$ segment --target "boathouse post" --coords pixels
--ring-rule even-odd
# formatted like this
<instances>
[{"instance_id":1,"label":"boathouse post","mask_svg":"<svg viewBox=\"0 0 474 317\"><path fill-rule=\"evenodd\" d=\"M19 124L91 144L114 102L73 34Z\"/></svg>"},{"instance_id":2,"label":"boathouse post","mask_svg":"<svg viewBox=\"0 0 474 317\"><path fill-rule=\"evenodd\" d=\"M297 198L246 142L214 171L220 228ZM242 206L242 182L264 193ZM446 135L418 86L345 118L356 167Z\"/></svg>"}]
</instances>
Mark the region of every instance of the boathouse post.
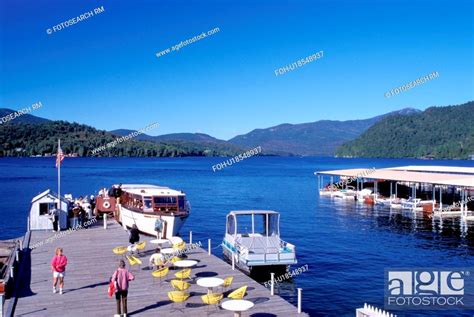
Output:
<instances>
[{"instance_id":1,"label":"boathouse post","mask_svg":"<svg viewBox=\"0 0 474 317\"><path fill-rule=\"evenodd\" d=\"M274 273L272 272L271 274L270 272L271 276L270 286L271 292L271 296L275 295L274 294Z\"/></svg>"},{"instance_id":2,"label":"boathouse post","mask_svg":"<svg viewBox=\"0 0 474 317\"><path fill-rule=\"evenodd\" d=\"M415 213L417 206L416 201L417 183L414 183L413 189L414 191L414 199L413 210Z\"/></svg>"},{"instance_id":3,"label":"boathouse post","mask_svg":"<svg viewBox=\"0 0 474 317\"><path fill-rule=\"evenodd\" d=\"M377 201L378 191L378 181L376 181L378 180L374 181L374 203L375 205Z\"/></svg>"},{"instance_id":4,"label":"boathouse post","mask_svg":"<svg viewBox=\"0 0 474 317\"><path fill-rule=\"evenodd\" d=\"M297 304L298 313L299 315L302 311L302 288L297 288L298 292L298 306Z\"/></svg>"},{"instance_id":5,"label":"boathouse post","mask_svg":"<svg viewBox=\"0 0 474 317\"><path fill-rule=\"evenodd\" d=\"M330 195L332 198L333 194L333 176L331 176L330 179Z\"/></svg>"},{"instance_id":6,"label":"boathouse post","mask_svg":"<svg viewBox=\"0 0 474 317\"><path fill-rule=\"evenodd\" d=\"M465 207L464 209L466 195L465 194L465 189L462 188L461 191L461 216L464 217L465 215Z\"/></svg>"},{"instance_id":7,"label":"boathouse post","mask_svg":"<svg viewBox=\"0 0 474 317\"><path fill-rule=\"evenodd\" d=\"M440 195L440 203L441 215L443 214L443 210L442 205L443 207L442 202L442 186L440 186L439 197Z\"/></svg>"},{"instance_id":8,"label":"boathouse post","mask_svg":"<svg viewBox=\"0 0 474 317\"><path fill-rule=\"evenodd\" d=\"M208 255L211 255L211 239L208 239Z\"/></svg>"},{"instance_id":9,"label":"boathouse post","mask_svg":"<svg viewBox=\"0 0 474 317\"><path fill-rule=\"evenodd\" d=\"M435 190L435 186L436 185L432 184L432 201L433 199L432 206L432 211L434 215L435 212L435 205L436 201Z\"/></svg>"},{"instance_id":10,"label":"boathouse post","mask_svg":"<svg viewBox=\"0 0 474 317\"><path fill-rule=\"evenodd\" d=\"M391 205L392 203L392 195L393 197L392 193L392 189L393 185L392 187L392 181L390 181L390 197L389 201Z\"/></svg>"},{"instance_id":11,"label":"boathouse post","mask_svg":"<svg viewBox=\"0 0 474 317\"><path fill-rule=\"evenodd\" d=\"M107 229L107 215L108 214L104 213L103 218L103 225L104 229Z\"/></svg>"},{"instance_id":12,"label":"boathouse post","mask_svg":"<svg viewBox=\"0 0 474 317\"><path fill-rule=\"evenodd\" d=\"M193 242L192 237L192 231L190 231L189 234L189 244L192 244L192 240Z\"/></svg>"}]
</instances>

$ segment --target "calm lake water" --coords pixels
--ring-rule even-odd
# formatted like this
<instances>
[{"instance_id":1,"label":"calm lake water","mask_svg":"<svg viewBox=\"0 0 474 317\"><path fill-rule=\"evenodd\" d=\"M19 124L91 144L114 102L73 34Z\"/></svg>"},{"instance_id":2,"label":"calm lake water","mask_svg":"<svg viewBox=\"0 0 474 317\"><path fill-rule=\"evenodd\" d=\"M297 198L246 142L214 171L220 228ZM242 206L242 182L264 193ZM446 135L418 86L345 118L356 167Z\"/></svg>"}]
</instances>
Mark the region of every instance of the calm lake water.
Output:
<instances>
[{"instance_id":1,"label":"calm lake water","mask_svg":"<svg viewBox=\"0 0 474 317\"><path fill-rule=\"evenodd\" d=\"M474 166L474 161L367 160L362 159L304 158L254 157L217 172L212 171L211 166L224 160L220 158L131 158L65 158L62 170L62 193L71 193L75 196L95 194L99 188L108 187L114 183L148 183L164 185L185 191L192 206L192 213L182 230L183 237L192 229L195 241L203 240L203 246L210 237L215 247L222 239L225 228L225 215L232 209L273 209L281 212L281 234L284 239L296 245L299 263L295 268L307 264L310 269L279 288L280 295L296 304L296 287L303 287L303 310L314 316L354 316L356 308L367 302L382 308L384 296L384 270L392 268L455 268L472 267L474 258L474 228L470 227L466 232L460 230L459 221L444 220L442 227L428 219L413 219L400 213L391 213L389 209L376 208L352 202L345 203L318 197L315 171L356 167L374 168L408 165L439 165ZM57 172L54 158L2 158L0 162L0 183L4 196L0 203L0 240L23 235L32 197L47 189L57 190ZM461 312L401 312L398 316L462 316ZM464 316L473 316L472 312L465 311ZM222 252L218 249L214 249L215 255Z\"/></svg>"}]
</instances>

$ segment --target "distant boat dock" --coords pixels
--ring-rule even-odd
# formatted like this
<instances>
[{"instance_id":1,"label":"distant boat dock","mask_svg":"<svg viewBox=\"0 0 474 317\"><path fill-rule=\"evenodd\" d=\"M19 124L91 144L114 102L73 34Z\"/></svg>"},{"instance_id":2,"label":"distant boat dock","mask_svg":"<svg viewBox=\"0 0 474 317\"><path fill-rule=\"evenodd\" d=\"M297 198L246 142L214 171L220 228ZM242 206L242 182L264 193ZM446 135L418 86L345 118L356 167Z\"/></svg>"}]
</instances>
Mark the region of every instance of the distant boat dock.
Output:
<instances>
[{"instance_id":1,"label":"distant boat dock","mask_svg":"<svg viewBox=\"0 0 474 317\"><path fill-rule=\"evenodd\" d=\"M107 222L107 229L103 228L102 221L87 229L75 231L58 239L51 239L49 243L45 243L32 250L28 248L55 235L52 231L28 231L23 240L19 264L15 271L15 287L12 296L4 302L4 316L113 316L116 310L116 298L109 298L107 294L109 279L116 268L120 257L112 252L113 248L128 243L128 233L112 219ZM195 249L187 253L188 259L197 260L198 264L192 268L192 276L191 286L187 291L191 295L179 310L173 310L173 304L168 298L167 293L172 290L169 282L177 271L170 269L168 276L161 281L151 275L151 270L145 268L148 264L148 259L155 246L147 242L145 250L140 252L146 253L147 257L140 257L143 263L140 267L134 265L131 269L136 279L130 283L128 299L128 316L234 316L233 312L222 309L220 306L202 304L201 296L207 293L206 289L197 285L196 280L202 277L235 277L228 291L232 291L244 285L248 286L244 299L255 303L251 309L242 313L242 316L308 316L305 312L298 314L297 308L276 295L272 296L269 290L238 270L233 270L229 264L200 248ZM62 247L69 260L65 282L64 295L52 294L52 275L49 263L57 246ZM153 239L142 235L142 241Z\"/></svg>"},{"instance_id":2,"label":"distant boat dock","mask_svg":"<svg viewBox=\"0 0 474 317\"><path fill-rule=\"evenodd\" d=\"M372 204L378 204L400 209L432 213L434 217L453 216L460 216L462 220L474 220L472 204L470 211L468 205L474 203L474 197L470 195L474 193L474 167L440 166L404 166L398 167L376 169L363 168L323 171L313 173L318 177L318 191L321 196L327 196L345 199L352 199ZM328 176L330 181L327 186L323 185Z\"/></svg>"}]
</instances>

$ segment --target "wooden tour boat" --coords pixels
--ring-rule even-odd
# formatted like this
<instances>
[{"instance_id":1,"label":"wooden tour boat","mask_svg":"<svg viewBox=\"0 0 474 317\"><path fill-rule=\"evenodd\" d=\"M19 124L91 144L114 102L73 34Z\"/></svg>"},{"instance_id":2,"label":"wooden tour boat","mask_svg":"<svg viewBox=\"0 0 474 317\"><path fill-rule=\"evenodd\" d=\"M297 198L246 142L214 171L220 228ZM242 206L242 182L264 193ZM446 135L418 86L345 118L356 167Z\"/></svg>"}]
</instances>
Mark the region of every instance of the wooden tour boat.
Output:
<instances>
[{"instance_id":1,"label":"wooden tour boat","mask_svg":"<svg viewBox=\"0 0 474 317\"><path fill-rule=\"evenodd\" d=\"M156 219L161 218L164 223L162 233L163 238L170 238L178 235L180 229L189 215L191 208L184 192L160 186L141 184L126 184L122 185L115 185L108 191L104 189L99 192L96 203L96 215L106 214L114 214L116 220L123 225L130 228L135 224L141 232L151 235L156 235L155 226Z\"/></svg>"}]
</instances>

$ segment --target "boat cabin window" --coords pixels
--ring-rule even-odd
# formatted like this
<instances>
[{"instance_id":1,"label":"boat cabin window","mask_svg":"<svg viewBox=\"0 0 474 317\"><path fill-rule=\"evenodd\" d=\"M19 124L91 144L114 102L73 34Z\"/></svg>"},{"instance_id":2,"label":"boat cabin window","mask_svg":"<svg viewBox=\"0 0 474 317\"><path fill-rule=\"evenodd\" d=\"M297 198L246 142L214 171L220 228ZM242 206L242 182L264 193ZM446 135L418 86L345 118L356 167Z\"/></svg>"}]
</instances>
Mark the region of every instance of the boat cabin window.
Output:
<instances>
[{"instance_id":1,"label":"boat cabin window","mask_svg":"<svg viewBox=\"0 0 474 317\"><path fill-rule=\"evenodd\" d=\"M243 237L249 237L250 234L252 234L252 215L239 215L237 219L237 234L239 234Z\"/></svg>"},{"instance_id":2,"label":"boat cabin window","mask_svg":"<svg viewBox=\"0 0 474 317\"><path fill-rule=\"evenodd\" d=\"M234 218L233 216L229 216L228 218L227 216L227 234L232 235L234 235L235 231L235 223Z\"/></svg>"},{"instance_id":3,"label":"boat cabin window","mask_svg":"<svg viewBox=\"0 0 474 317\"><path fill-rule=\"evenodd\" d=\"M185 208L185 197L183 196L178 196L178 202L179 210L184 210Z\"/></svg>"},{"instance_id":4,"label":"boat cabin window","mask_svg":"<svg viewBox=\"0 0 474 317\"><path fill-rule=\"evenodd\" d=\"M143 207L143 201L142 196L128 193L126 193L121 196L121 203L128 208L129 208L133 210L141 210Z\"/></svg>"},{"instance_id":5,"label":"boat cabin window","mask_svg":"<svg viewBox=\"0 0 474 317\"><path fill-rule=\"evenodd\" d=\"M154 204L158 205L161 204L176 204L177 202L177 201L176 197L170 196L157 196L159 197L154 197Z\"/></svg>"},{"instance_id":6,"label":"boat cabin window","mask_svg":"<svg viewBox=\"0 0 474 317\"><path fill-rule=\"evenodd\" d=\"M144 197L144 210L147 210L152 209L152 197Z\"/></svg>"},{"instance_id":7,"label":"boat cabin window","mask_svg":"<svg viewBox=\"0 0 474 317\"><path fill-rule=\"evenodd\" d=\"M268 236L279 235L279 214L268 214Z\"/></svg>"},{"instance_id":8,"label":"boat cabin window","mask_svg":"<svg viewBox=\"0 0 474 317\"><path fill-rule=\"evenodd\" d=\"M48 215L50 211L51 210L56 209L57 203L40 203L39 206L39 215Z\"/></svg>"}]
</instances>

